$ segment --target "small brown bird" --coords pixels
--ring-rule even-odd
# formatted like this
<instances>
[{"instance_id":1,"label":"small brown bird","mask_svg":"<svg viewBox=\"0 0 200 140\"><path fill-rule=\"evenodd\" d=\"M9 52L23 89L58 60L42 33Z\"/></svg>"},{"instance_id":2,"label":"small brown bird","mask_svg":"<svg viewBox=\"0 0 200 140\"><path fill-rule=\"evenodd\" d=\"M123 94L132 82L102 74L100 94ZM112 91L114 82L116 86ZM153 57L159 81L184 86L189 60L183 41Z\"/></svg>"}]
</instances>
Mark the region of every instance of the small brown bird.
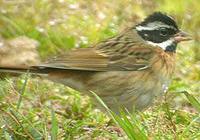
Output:
<instances>
[{"instance_id":1,"label":"small brown bird","mask_svg":"<svg viewBox=\"0 0 200 140\"><path fill-rule=\"evenodd\" d=\"M125 30L123 32L92 47L86 48L81 48L67 52L66 54L52 59L46 63L40 65L27 68L20 68L22 67L15 68L2 66L0 69L1 72L26 72L28 70L35 74L43 75L52 81L66 85L90 96L93 97L91 91L97 94L113 112L119 112L119 107L124 107L131 112L133 109L137 109L141 110L148 107L152 103L154 98L162 95L167 91L175 66L175 56L177 44L182 41L190 40L191 38L185 33L180 30L179 29L176 23L171 17L159 12L155 12L139 24Z\"/></svg>"}]
</instances>

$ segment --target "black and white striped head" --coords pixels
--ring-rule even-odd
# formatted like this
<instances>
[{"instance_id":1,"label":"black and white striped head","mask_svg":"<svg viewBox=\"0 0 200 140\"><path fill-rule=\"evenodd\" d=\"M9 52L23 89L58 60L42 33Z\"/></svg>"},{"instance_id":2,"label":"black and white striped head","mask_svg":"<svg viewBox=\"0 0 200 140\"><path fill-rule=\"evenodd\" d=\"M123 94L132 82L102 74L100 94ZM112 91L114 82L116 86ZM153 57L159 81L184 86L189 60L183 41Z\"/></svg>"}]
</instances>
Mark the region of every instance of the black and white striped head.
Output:
<instances>
[{"instance_id":1,"label":"black and white striped head","mask_svg":"<svg viewBox=\"0 0 200 140\"><path fill-rule=\"evenodd\" d=\"M138 34L149 44L154 46L158 46L165 50L166 51L175 52L176 50L177 43L181 42L179 41L190 40L190 37L185 33L179 30L179 29L175 21L171 17L164 14L160 12L156 12L154 13L146 18L146 19L135 27Z\"/></svg>"}]
</instances>

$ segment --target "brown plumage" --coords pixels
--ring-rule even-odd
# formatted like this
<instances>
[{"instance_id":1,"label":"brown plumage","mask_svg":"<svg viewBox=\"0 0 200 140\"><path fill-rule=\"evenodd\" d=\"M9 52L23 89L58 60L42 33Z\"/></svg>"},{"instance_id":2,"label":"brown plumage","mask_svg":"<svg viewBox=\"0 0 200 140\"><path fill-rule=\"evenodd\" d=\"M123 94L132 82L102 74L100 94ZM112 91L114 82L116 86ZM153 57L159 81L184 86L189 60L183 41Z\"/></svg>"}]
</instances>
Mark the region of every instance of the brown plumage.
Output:
<instances>
[{"instance_id":1,"label":"brown plumage","mask_svg":"<svg viewBox=\"0 0 200 140\"><path fill-rule=\"evenodd\" d=\"M149 106L155 97L159 97L164 93L165 93L170 82L175 66L175 49L177 43L183 40L189 40L189 38L179 30L177 28L171 18L161 13L155 13L146 19L147 21L126 30L120 34L114 37L101 42L93 47L76 49L70 51L63 55L54 58L43 64L37 66L33 66L29 68L12 68L0 67L0 72L24 72L28 69L33 73L43 75L52 81L64 84L90 96L93 97L91 91L95 93L106 103L109 108L115 112L118 112L120 107L124 107L131 111L135 108L141 110ZM154 30L155 27L168 27L176 31L171 31L168 38L159 32L157 33L158 28ZM148 32L155 32L155 37L151 39L151 34L153 37L153 33ZM155 22L157 16L159 21L160 22ZM160 36L161 42L157 43L159 40ZM162 21L162 16L164 17L164 21ZM171 21L165 23L165 20Z\"/></svg>"}]
</instances>

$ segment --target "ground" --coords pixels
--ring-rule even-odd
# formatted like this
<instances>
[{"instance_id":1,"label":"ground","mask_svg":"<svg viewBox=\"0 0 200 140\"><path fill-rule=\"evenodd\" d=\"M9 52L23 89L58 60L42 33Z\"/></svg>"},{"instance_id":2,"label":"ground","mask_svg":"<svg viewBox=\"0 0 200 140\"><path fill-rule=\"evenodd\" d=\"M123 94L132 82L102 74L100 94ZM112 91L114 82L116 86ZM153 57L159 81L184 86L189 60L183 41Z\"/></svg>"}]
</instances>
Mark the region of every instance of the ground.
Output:
<instances>
[{"instance_id":1,"label":"ground","mask_svg":"<svg viewBox=\"0 0 200 140\"><path fill-rule=\"evenodd\" d=\"M138 112L137 115L130 118L130 122L124 128L120 122L124 120L127 123L126 117L121 120L115 116L111 119L113 116L95 109L90 98L62 85L53 83L47 80L32 76L23 75L19 77L3 77L0 81L0 139L39 139L96 139L100 140L109 139L126 139L134 137L148 139L200 139L199 101L200 97L200 41L200 6L198 0L178 1L180 0L160 0L156 1L140 0L112 0L98 0L94 1L90 0L86 1L82 0L37 0L33 1L27 0L5 0L0 2L0 34L4 40L24 36L31 38L39 42L38 50L42 61L48 58L73 48L80 47L87 47L99 41L112 36L129 26L136 24L149 14L155 11L161 11L172 15L176 20L181 28L191 34L194 39L193 41L178 45L177 58L177 67L168 93L163 97L162 102L156 103L154 106L143 112ZM185 94L180 92L186 91L190 94ZM116 119L119 125L115 123ZM123 131L119 126L123 127ZM132 126L138 126L137 128Z\"/></svg>"}]
</instances>

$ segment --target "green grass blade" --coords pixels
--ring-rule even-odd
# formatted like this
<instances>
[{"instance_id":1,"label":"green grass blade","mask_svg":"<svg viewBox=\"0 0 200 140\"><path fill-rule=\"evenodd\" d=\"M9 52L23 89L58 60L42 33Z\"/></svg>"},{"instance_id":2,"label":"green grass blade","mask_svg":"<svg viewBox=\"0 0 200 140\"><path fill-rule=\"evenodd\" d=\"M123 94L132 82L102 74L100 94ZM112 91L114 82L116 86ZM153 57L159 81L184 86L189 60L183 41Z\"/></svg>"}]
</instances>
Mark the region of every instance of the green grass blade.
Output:
<instances>
[{"instance_id":1,"label":"green grass blade","mask_svg":"<svg viewBox=\"0 0 200 140\"><path fill-rule=\"evenodd\" d=\"M29 72L28 70L25 77L25 81L23 85L22 84L22 89L21 90L19 99L17 105L17 111L19 109L22 101L22 98L25 92L27 83L28 81L29 76Z\"/></svg>"},{"instance_id":2,"label":"green grass blade","mask_svg":"<svg viewBox=\"0 0 200 140\"><path fill-rule=\"evenodd\" d=\"M200 102L193 96L186 91L183 92L187 98L194 108L196 108L196 110L200 112Z\"/></svg>"},{"instance_id":3,"label":"green grass blade","mask_svg":"<svg viewBox=\"0 0 200 140\"><path fill-rule=\"evenodd\" d=\"M179 137L183 138L183 135L191 130L191 128L195 122L197 122L200 118L200 116L197 116L197 117L193 119L190 123L184 130L182 133L183 134Z\"/></svg>"},{"instance_id":4,"label":"green grass blade","mask_svg":"<svg viewBox=\"0 0 200 140\"><path fill-rule=\"evenodd\" d=\"M91 90L91 92L95 97L107 111L111 117L112 117L116 124L117 124L123 129L127 136L130 140L146 140L148 139L144 132L140 129L139 125L136 123L134 122L139 122L135 120L135 117L134 120L131 120L127 117L127 115L123 109L121 110L120 115L118 115L111 111L107 106L101 99L100 97L93 92ZM134 123L131 122L133 121ZM131 118L133 119L133 117Z\"/></svg>"},{"instance_id":5,"label":"green grass blade","mask_svg":"<svg viewBox=\"0 0 200 140\"><path fill-rule=\"evenodd\" d=\"M55 115L55 110L54 112L53 108L51 104L51 116L52 120L51 124L52 122L51 131L51 140L57 140L58 128L58 124L57 119Z\"/></svg>"}]
</instances>

